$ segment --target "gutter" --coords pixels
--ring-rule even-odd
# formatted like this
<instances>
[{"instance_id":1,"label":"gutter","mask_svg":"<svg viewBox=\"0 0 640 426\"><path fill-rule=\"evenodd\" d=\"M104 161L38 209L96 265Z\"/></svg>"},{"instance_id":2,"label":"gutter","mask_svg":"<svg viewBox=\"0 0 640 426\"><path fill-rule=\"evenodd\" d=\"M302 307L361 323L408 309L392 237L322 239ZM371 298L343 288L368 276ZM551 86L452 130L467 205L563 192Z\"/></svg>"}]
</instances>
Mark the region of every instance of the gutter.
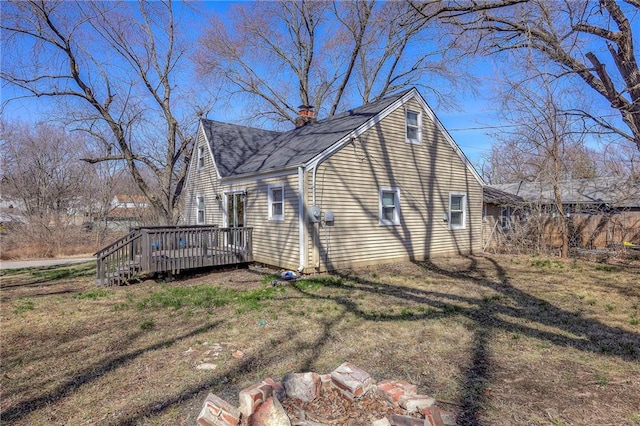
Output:
<instances>
[{"instance_id":1,"label":"gutter","mask_svg":"<svg viewBox=\"0 0 640 426\"><path fill-rule=\"evenodd\" d=\"M302 272L305 268L305 245L304 230L306 217L305 213L304 192L304 169L302 166L298 166L298 173L299 197L299 219L299 265L296 272ZM315 196L315 190L314 192L314 198Z\"/></svg>"},{"instance_id":2,"label":"gutter","mask_svg":"<svg viewBox=\"0 0 640 426\"><path fill-rule=\"evenodd\" d=\"M312 176L312 205L315 206L316 204L316 176L319 163L314 166Z\"/></svg>"}]
</instances>

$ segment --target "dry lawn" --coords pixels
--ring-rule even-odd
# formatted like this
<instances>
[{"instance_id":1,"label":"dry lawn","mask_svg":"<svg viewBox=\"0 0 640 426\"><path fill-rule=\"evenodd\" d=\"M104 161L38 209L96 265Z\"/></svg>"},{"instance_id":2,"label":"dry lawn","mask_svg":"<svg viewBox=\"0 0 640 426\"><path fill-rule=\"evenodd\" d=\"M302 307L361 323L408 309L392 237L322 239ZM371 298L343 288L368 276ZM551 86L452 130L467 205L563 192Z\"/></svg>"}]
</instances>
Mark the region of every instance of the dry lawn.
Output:
<instances>
[{"instance_id":1,"label":"dry lawn","mask_svg":"<svg viewBox=\"0 0 640 426\"><path fill-rule=\"evenodd\" d=\"M460 425L639 425L640 417L640 268L532 257L485 256L377 266L271 287L271 277L246 269L219 271L186 277L169 283L148 281L132 286L102 289L93 285L93 270L82 265L60 269L16 271L1 276L1 416L3 424L124 424L193 425L207 393L212 392L236 404L238 390L268 376L279 378L289 371L328 372L348 360L370 372L375 379L396 378L416 383L420 392L436 397L443 408L457 412ZM217 364L216 370L196 370L201 361ZM239 360L231 356L237 349L246 355Z\"/></svg>"}]
</instances>

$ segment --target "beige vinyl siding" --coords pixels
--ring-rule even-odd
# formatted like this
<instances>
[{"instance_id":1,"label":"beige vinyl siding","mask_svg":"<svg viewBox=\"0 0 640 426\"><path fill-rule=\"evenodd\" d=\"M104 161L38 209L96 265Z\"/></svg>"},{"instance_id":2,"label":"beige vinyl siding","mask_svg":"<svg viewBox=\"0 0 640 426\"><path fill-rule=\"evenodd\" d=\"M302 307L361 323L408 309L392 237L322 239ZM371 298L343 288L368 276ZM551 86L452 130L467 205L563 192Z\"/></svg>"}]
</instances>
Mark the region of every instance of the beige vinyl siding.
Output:
<instances>
[{"instance_id":1,"label":"beige vinyl siding","mask_svg":"<svg viewBox=\"0 0 640 426\"><path fill-rule=\"evenodd\" d=\"M223 213L221 201L216 199L216 195L221 194L221 190L213 160L210 154L210 150L206 145L206 138L201 130L198 135L197 144L194 149L190 164L185 192L185 208L183 218L183 222L188 225L193 225L197 224L197 196L205 196L205 224L222 226ZM205 148L204 152L205 154L204 167L199 169L197 164L198 156L198 149L201 145Z\"/></svg>"},{"instance_id":2,"label":"beige vinyl siding","mask_svg":"<svg viewBox=\"0 0 640 426\"><path fill-rule=\"evenodd\" d=\"M290 175L259 180L238 186L247 189L246 226L253 227L253 245L254 261L283 268L295 270L299 266L298 187L298 173ZM284 221L268 220L268 186L282 184L284 191Z\"/></svg>"},{"instance_id":3,"label":"beige vinyl siding","mask_svg":"<svg viewBox=\"0 0 640 426\"><path fill-rule=\"evenodd\" d=\"M405 138L405 109L400 107L352 143L346 146L319 166L316 178L316 202L324 211L333 210L336 224L332 227L317 226L318 234L309 241L309 265L311 270L320 260L320 269L336 269L362 264L404 259L420 259L437 255L481 251L482 213L482 188L425 112L422 115L422 144L408 144ZM400 195L400 225L379 225L379 191L381 187L399 188ZM448 210L450 192L466 193L466 229L451 230L442 217ZM420 111L419 102L411 101L406 107L414 111ZM311 182L309 182L307 201L311 204ZM310 232L314 225L307 225Z\"/></svg>"},{"instance_id":4,"label":"beige vinyl siding","mask_svg":"<svg viewBox=\"0 0 640 426\"><path fill-rule=\"evenodd\" d=\"M296 269L299 263L298 216L298 179L296 174L241 183L221 183L217 176L214 164L203 133L199 132L197 145L192 158L185 190L185 208L183 220L185 224L197 224L197 197L203 195L205 199L205 224L214 224L222 227L225 223L224 198L226 193L235 192L246 192L245 205L245 226L253 228L253 245L254 261L290 269ZM272 184L284 184L284 221L268 221L268 200L267 187ZM198 146L205 146L205 163L203 168L198 169L197 164ZM221 199L216 201L216 195Z\"/></svg>"}]
</instances>

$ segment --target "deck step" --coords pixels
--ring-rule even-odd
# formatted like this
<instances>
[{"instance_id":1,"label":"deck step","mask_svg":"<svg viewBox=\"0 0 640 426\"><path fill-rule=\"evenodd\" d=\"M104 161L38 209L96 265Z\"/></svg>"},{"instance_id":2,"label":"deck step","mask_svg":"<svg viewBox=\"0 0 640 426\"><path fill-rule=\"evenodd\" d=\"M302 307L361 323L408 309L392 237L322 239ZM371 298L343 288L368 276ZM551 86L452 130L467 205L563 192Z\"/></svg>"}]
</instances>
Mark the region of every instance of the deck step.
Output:
<instances>
[{"instance_id":1,"label":"deck step","mask_svg":"<svg viewBox=\"0 0 640 426\"><path fill-rule=\"evenodd\" d=\"M129 264L117 269L112 272L106 274L105 278L108 285L119 284L126 283L140 271L140 264L133 262ZM100 284L99 280L95 281Z\"/></svg>"}]
</instances>

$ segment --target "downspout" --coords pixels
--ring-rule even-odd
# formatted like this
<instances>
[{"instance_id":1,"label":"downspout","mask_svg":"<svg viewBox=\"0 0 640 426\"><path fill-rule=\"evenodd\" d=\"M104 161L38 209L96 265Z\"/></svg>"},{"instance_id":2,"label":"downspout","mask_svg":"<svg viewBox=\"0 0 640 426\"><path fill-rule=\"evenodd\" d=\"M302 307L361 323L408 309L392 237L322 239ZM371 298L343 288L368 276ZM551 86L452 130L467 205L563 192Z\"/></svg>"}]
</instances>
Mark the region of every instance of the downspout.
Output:
<instances>
[{"instance_id":1,"label":"downspout","mask_svg":"<svg viewBox=\"0 0 640 426\"><path fill-rule=\"evenodd\" d=\"M320 159L312 165L313 169L312 176L312 206L316 206L316 185L317 171L319 167L328 157ZM320 234L316 234L317 227L314 223L314 244L315 242L315 237ZM318 256L317 265L314 258L314 267L319 267L319 263L320 261ZM351 135L350 139L350 143L355 143L355 137ZM302 221L306 220L306 217Z\"/></svg>"},{"instance_id":2,"label":"downspout","mask_svg":"<svg viewBox=\"0 0 640 426\"><path fill-rule=\"evenodd\" d=\"M312 179L312 206L316 206L316 175L319 163L314 166L313 170Z\"/></svg>"},{"instance_id":3,"label":"downspout","mask_svg":"<svg viewBox=\"0 0 640 426\"><path fill-rule=\"evenodd\" d=\"M318 249L320 244L319 239L319 231L318 224L314 222L313 231L314 250L313 255L313 268L319 268L320 264L320 257L318 252L317 260L315 254ZM316 183L317 171L319 166L323 160L322 160L313 165L312 180L312 205L316 207Z\"/></svg>"},{"instance_id":4,"label":"downspout","mask_svg":"<svg viewBox=\"0 0 640 426\"><path fill-rule=\"evenodd\" d=\"M304 171L303 167L298 167L299 202L299 265L297 269L298 272L302 272L305 267L305 240L304 236L305 222L306 217L305 213L304 190ZM315 197L315 190L314 192L314 199ZM315 185L315 179L314 182Z\"/></svg>"}]
</instances>

